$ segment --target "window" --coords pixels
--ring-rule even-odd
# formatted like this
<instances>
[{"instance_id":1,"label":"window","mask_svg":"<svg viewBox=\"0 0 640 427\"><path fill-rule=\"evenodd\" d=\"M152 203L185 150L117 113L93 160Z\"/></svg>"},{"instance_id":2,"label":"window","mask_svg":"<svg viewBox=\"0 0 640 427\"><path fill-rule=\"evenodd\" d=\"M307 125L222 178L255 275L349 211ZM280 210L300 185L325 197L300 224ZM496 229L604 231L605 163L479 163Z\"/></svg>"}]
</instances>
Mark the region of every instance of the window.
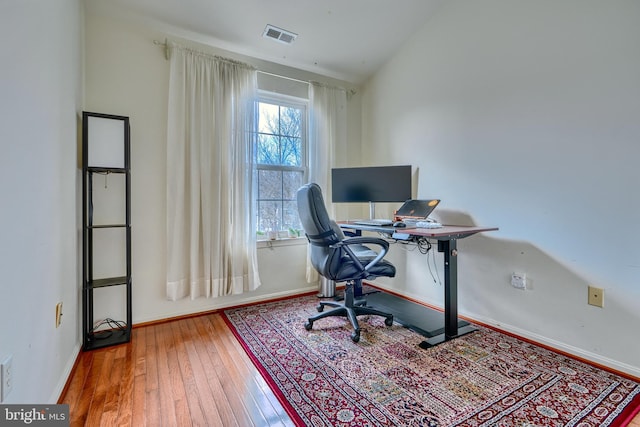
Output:
<instances>
[{"instance_id":1,"label":"window","mask_svg":"<svg viewBox=\"0 0 640 427\"><path fill-rule=\"evenodd\" d=\"M256 154L257 184L257 228L261 232L287 230L292 229L299 230L301 226L297 211L296 192L303 185L307 170L307 138L306 134L307 110L306 100L272 94L261 94L258 103L258 129Z\"/></svg>"}]
</instances>

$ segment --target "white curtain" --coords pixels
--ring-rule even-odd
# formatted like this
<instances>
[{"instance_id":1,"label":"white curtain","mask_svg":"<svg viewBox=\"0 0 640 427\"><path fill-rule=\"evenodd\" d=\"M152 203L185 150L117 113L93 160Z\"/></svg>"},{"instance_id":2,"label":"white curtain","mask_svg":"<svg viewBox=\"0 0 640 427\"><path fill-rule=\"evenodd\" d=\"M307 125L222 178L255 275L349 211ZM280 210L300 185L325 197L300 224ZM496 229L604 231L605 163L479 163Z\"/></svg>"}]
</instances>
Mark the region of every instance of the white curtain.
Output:
<instances>
[{"instance_id":1,"label":"white curtain","mask_svg":"<svg viewBox=\"0 0 640 427\"><path fill-rule=\"evenodd\" d=\"M347 155L346 141L347 137L347 123L346 119L347 101L347 95L345 90L341 88L331 87L318 83L312 82L309 87L309 155L310 161L309 182L315 182L321 187L330 216L335 218L335 212L331 204L331 168L345 164ZM318 282L319 275L310 262L307 262L306 277L308 283Z\"/></svg>"},{"instance_id":2,"label":"white curtain","mask_svg":"<svg viewBox=\"0 0 640 427\"><path fill-rule=\"evenodd\" d=\"M212 297L235 294L256 289L260 284L257 268L254 204L253 159L253 146L257 85L256 70L247 65L174 46L171 53L167 147L167 297L171 301L189 296L193 299L201 296Z\"/></svg>"}]
</instances>

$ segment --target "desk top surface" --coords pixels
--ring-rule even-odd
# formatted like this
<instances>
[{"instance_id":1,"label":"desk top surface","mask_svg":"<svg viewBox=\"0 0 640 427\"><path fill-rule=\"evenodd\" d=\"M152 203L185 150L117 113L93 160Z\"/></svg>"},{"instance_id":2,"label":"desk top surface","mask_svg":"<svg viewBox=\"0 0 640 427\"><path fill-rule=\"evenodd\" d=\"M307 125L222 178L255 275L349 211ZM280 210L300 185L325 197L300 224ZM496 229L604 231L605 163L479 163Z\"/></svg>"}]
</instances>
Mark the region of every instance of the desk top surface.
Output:
<instances>
[{"instance_id":1,"label":"desk top surface","mask_svg":"<svg viewBox=\"0 0 640 427\"><path fill-rule=\"evenodd\" d=\"M444 225L440 228L424 228L404 227L382 226L375 226L356 224L352 221L338 221L339 226L343 228L383 233L388 234L398 233L407 234L414 236L422 236L436 239L451 238L463 238L477 233L498 230L498 227L467 226L451 225Z\"/></svg>"}]
</instances>

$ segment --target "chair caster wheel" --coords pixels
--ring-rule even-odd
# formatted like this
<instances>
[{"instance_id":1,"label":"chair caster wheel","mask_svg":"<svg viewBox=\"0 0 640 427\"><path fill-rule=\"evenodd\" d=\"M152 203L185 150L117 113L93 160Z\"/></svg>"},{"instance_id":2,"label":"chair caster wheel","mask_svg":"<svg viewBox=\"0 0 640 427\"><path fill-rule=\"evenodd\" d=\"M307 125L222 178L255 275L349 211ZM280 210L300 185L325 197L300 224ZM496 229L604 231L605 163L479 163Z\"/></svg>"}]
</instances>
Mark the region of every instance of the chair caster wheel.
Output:
<instances>
[{"instance_id":1,"label":"chair caster wheel","mask_svg":"<svg viewBox=\"0 0 640 427\"><path fill-rule=\"evenodd\" d=\"M311 330L313 326L313 322L309 321L307 321L304 325L305 329L308 331L310 331Z\"/></svg>"},{"instance_id":2,"label":"chair caster wheel","mask_svg":"<svg viewBox=\"0 0 640 427\"><path fill-rule=\"evenodd\" d=\"M385 325L390 327L391 326L393 325L393 316L388 316L390 317L385 318Z\"/></svg>"},{"instance_id":3,"label":"chair caster wheel","mask_svg":"<svg viewBox=\"0 0 640 427\"><path fill-rule=\"evenodd\" d=\"M360 338L360 331L354 331L353 333L352 331L351 338L354 343L355 343L359 342Z\"/></svg>"},{"instance_id":4,"label":"chair caster wheel","mask_svg":"<svg viewBox=\"0 0 640 427\"><path fill-rule=\"evenodd\" d=\"M324 308L324 305L323 304L319 304L316 308L318 312L323 312Z\"/></svg>"}]
</instances>

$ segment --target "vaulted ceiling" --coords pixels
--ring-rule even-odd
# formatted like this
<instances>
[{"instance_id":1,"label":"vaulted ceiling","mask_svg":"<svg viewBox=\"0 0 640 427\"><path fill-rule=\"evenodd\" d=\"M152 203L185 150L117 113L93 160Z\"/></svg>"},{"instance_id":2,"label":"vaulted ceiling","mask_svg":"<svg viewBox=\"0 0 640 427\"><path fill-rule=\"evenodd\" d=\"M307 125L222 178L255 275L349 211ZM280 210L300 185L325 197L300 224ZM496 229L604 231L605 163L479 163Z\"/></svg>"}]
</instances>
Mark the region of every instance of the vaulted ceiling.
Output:
<instances>
[{"instance_id":1,"label":"vaulted ceiling","mask_svg":"<svg viewBox=\"0 0 640 427\"><path fill-rule=\"evenodd\" d=\"M444 0L107 0L85 0L89 6L132 16L144 17L145 21L204 37L217 47L269 61L356 83L362 82L393 56L399 47L427 22ZM262 36L265 28L269 24L298 35L293 43L286 44Z\"/></svg>"}]
</instances>

